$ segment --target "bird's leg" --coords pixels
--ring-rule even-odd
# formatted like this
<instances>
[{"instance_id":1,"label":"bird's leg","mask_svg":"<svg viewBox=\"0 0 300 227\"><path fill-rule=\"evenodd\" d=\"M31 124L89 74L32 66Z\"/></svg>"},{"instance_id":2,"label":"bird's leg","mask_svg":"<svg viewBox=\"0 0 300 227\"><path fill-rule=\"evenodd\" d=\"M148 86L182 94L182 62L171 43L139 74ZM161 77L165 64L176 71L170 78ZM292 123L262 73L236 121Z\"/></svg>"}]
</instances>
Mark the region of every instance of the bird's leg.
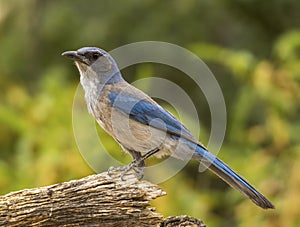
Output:
<instances>
[{"instance_id":1,"label":"bird's leg","mask_svg":"<svg viewBox=\"0 0 300 227\"><path fill-rule=\"evenodd\" d=\"M129 152L132 156L134 159L129 165L129 166L138 167L144 167L145 165L145 164L142 154L139 152L130 150Z\"/></svg>"},{"instance_id":2,"label":"bird's leg","mask_svg":"<svg viewBox=\"0 0 300 227\"><path fill-rule=\"evenodd\" d=\"M133 158L133 160L129 165L118 167L110 167L108 170L108 175L111 175L111 171L112 172L116 169L118 169L118 171L121 171L121 179L124 180L124 177L128 171L129 172L132 168L138 175L139 180L140 178L139 179L140 174L143 178L143 169L142 169L145 165L144 160L143 162L141 153L133 150L126 149L130 154ZM137 173L142 172L139 174Z\"/></svg>"},{"instance_id":3,"label":"bird's leg","mask_svg":"<svg viewBox=\"0 0 300 227\"><path fill-rule=\"evenodd\" d=\"M159 148L155 148L155 149L149 151L143 155L142 156L140 152L133 151L129 151L131 155L132 155L134 159L129 165L125 166L125 168L122 174L121 175L121 179L123 180L126 173L132 169L133 169L139 180L143 178L144 174L145 160L151 156L156 153L160 150Z\"/></svg>"},{"instance_id":4,"label":"bird's leg","mask_svg":"<svg viewBox=\"0 0 300 227\"><path fill-rule=\"evenodd\" d=\"M157 148L154 148L156 149L151 150L145 154L141 157L143 161L145 160L156 153L161 149Z\"/></svg>"}]
</instances>

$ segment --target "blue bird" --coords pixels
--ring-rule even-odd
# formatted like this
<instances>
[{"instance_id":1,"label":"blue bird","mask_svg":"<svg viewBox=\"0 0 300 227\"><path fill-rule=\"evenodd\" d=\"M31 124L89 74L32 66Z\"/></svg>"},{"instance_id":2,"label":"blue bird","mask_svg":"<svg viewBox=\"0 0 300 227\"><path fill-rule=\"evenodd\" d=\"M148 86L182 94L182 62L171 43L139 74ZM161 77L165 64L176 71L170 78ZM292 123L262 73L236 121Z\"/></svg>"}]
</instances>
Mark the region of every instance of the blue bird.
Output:
<instances>
[{"instance_id":1,"label":"blue bird","mask_svg":"<svg viewBox=\"0 0 300 227\"><path fill-rule=\"evenodd\" d=\"M142 176L145 164L144 160L152 155L159 157L172 155L177 158L184 159L188 157L192 157L198 160L232 187L236 189L251 200L257 205L265 209L274 208L271 202L226 164L211 153L192 135L186 127L171 114L143 92L126 82L123 78L114 59L105 51L96 47L86 47L73 51L66 51L62 55L74 60L77 67L80 73L80 81L85 92L85 98L88 110L103 129L111 135L120 145L123 149L131 154L134 159L132 163L125 168L125 171L132 169Z\"/></svg>"}]
</instances>

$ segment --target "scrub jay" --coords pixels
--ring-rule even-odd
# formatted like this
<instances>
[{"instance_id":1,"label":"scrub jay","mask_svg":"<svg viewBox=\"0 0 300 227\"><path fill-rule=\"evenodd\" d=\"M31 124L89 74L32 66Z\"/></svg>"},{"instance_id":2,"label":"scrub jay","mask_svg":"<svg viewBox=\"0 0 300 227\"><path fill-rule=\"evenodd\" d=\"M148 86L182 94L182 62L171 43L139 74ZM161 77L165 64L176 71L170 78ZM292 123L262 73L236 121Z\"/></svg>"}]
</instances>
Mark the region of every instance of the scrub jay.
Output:
<instances>
[{"instance_id":1,"label":"scrub jay","mask_svg":"<svg viewBox=\"0 0 300 227\"><path fill-rule=\"evenodd\" d=\"M80 73L80 81L85 92L85 98L89 113L94 117L101 127L115 139L125 151L129 152L134 159L132 163L125 167L125 173L133 168L142 178L143 174L144 160L152 155L159 157L171 155L177 158L184 159L188 157L192 157L198 160L232 187L238 190L245 196L252 200L255 204L265 209L274 208L271 202L246 181L246 180L235 172L227 165L207 150L189 131L186 127L171 114L143 92L126 82L123 78L114 59L105 51L99 48L93 47L86 47L73 51L66 51L62 55L74 60L77 67Z\"/></svg>"}]
</instances>

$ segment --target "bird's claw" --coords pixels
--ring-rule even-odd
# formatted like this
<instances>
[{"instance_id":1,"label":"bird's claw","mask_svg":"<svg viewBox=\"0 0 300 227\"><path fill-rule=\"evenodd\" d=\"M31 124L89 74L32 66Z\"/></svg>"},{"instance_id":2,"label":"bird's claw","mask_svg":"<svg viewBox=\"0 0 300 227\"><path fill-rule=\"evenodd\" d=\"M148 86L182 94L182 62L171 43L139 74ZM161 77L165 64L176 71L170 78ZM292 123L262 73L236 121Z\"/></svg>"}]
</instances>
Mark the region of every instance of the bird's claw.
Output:
<instances>
[{"instance_id":1,"label":"bird's claw","mask_svg":"<svg viewBox=\"0 0 300 227\"><path fill-rule=\"evenodd\" d=\"M161 149L157 148L154 148L156 149L151 150L142 156L137 152L132 152L134 151L130 152L135 155L132 156L135 158L129 165L120 167L110 167L108 170L108 175L111 176L111 173L113 169L114 171L118 168L118 172L122 172L120 176L121 180L123 180L124 182L126 174L131 170L133 170L135 175L139 181L140 180L143 178L144 174L145 159L149 158L151 156L156 153Z\"/></svg>"},{"instance_id":2,"label":"bird's claw","mask_svg":"<svg viewBox=\"0 0 300 227\"><path fill-rule=\"evenodd\" d=\"M122 181L123 181L127 180L125 178L126 175L130 175L127 173L132 170L133 170L134 174L137 178L139 180L141 180L143 178L144 174L144 167L141 167L140 164L141 161L137 160L133 160L129 165L118 167L110 167L107 172L109 176L112 176L114 171L115 172L120 173L120 177Z\"/></svg>"},{"instance_id":3,"label":"bird's claw","mask_svg":"<svg viewBox=\"0 0 300 227\"><path fill-rule=\"evenodd\" d=\"M124 166L124 168L122 172L120 178L121 176L121 180L125 180L125 177L128 172L132 170L133 170L134 173L138 180L141 180L143 178L144 174L144 167L139 167L134 160L133 162L126 166Z\"/></svg>"}]
</instances>

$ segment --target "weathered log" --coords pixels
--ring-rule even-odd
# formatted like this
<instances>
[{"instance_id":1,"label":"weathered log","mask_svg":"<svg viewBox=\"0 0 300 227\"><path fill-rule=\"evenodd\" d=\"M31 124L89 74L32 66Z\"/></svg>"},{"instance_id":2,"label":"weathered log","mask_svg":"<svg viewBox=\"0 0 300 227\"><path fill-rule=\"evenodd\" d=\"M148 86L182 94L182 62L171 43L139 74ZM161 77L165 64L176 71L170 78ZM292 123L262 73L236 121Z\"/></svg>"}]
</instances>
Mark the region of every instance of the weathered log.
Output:
<instances>
[{"instance_id":1,"label":"weathered log","mask_svg":"<svg viewBox=\"0 0 300 227\"><path fill-rule=\"evenodd\" d=\"M175 226L174 220L186 222L189 217L185 216L185 218L172 217L164 221L162 215L155 212L155 208L149 208L150 201L158 197L165 195L166 193L156 185L146 181L138 181L134 175L127 174L122 181L118 172L109 173L103 172L104 173L89 176L81 179L43 187L12 192L6 195L0 197L0 226ZM187 225L175 225L178 226L189 226ZM204 226L202 225L191 225L194 226ZM191 218L191 222L195 219Z\"/></svg>"}]
</instances>

